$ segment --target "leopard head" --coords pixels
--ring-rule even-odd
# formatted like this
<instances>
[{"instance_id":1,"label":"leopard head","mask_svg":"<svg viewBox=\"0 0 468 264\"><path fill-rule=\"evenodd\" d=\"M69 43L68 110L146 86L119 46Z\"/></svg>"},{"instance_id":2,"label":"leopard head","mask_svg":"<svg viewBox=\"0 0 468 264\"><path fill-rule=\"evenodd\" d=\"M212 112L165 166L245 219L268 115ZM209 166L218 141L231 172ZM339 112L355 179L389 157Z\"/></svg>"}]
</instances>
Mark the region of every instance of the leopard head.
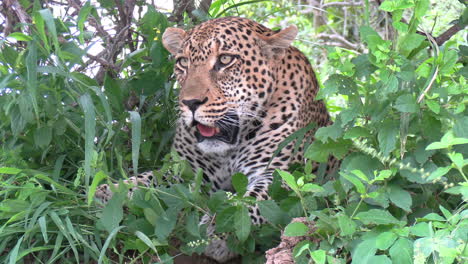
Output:
<instances>
[{"instance_id":1,"label":"leopard head","mask_svg":"<svg viewBox=\"0 0 468 264\"><path fill-rule=\"evenodd\" d=\"M194 133L202 150L213 152L225 151L235 146L244 127L256 120L262 118L268 106L268 99L275 90L276 67L283 57L297 33L297 28L292 26L280 31L275 32L253 21L244 18L228 17L208 21L187 32L179 28L167 28L163 35L163 43L166 49L174 56L176 61L174 70L177 80L181 87L179 98L182 122L187 130Z\"/></svg>"}]
</instances>

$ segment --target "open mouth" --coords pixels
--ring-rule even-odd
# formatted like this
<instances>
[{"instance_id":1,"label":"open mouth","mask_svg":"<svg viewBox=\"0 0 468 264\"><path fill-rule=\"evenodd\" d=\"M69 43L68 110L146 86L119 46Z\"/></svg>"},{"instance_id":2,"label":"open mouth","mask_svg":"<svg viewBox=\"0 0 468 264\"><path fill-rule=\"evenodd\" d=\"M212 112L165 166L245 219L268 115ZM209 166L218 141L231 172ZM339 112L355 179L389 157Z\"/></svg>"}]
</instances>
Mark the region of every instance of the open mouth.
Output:
<instances>
[{"instance_id":1,"label":"open mouth","mask_svg":"<svg viewBox=\"0 0 468 264\"><path fill-rule=\"evenodd\" d=\"M236 140L239 129L238 116L234 114L228 114L223 119L216 121L214 127L204 125L195 121L193 125L196 126L196 130L195 135L199 143L205 140L217 140L222 141L229 144L235 144ZM227 119L230 122L226 122Z\"/></svg>"}]
</instances>

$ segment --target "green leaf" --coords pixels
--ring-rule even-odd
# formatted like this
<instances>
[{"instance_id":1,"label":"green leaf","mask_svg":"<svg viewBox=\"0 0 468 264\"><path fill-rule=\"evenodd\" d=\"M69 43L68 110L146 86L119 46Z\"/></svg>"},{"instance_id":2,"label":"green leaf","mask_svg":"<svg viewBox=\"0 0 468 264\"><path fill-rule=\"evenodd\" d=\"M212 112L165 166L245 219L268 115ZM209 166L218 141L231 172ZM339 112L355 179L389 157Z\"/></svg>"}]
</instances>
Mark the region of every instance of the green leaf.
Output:
<instances>
[{"instance_id":1,"label":"green leaf","mask_svg":"<svg viewBox=\"0 0 468 264\"><path fill-rule=\"evenodd\" d=\"M326 127L322 127L317 130L315 134L315 138L325 143L327 143L329 138L335 141L342 136L343 132L343 128L341 126L341 122L339 121L340 119L336 120L332 125Z\"/></svg>"},{"instance_id":2,"label":"green leaf","mask_svg":"<svg viewBox=\"0 0 468 264\"><path fill-rule=\"evenodd\" d=\"M48 147L52 139L52 128L48 127L42 127L38 129L37 129L34 134L34 139L35 145L41 148L45 148Z\"/></svg>"},{"instance_id":3,"label":"green leaf","mask_svg":"<svg viewBox=\"0 0 468 264\"><path fill-rule=\"evenodd\" d=\"M413 262L413 242L406 238L399 238L394 245L390 248L389 253L391 257L393 263L404 264L412 264Z\"/></svg>"},{"instance_id":4,"label":"green leaf","mask_svg":"<svg viewBox=\"0 0 468 264\"><path fill-rule=\"evenodd\" d=\"M295 180L294 176L287 172L286 171L276 170L276 171L286 183L290 188L297 192L299 191L299 188Z\"/></svg>"},{"instance_id":5,"label":"green leaf","mask_svg":"<svg viewBox=\"0 0 468 264\"><path fill-rule=\"evenodd\" d=\"M234 226L236 235L238 239L242 242L244 242L248 237L250 233L251 223L251 218L250 218L248 210L246 206L238 206L234 217Z\"/></svg>"},{"instance_id":6,"label":"green leaf","mask_svg":"<svg viewBox=\"0 0 468 264\"><path fill-rule=\"evenodd\" d=\"M325 264L326 260L326 251L321 249L313 251L310 253L312 258L315 262L315 263L320 264Z\"/></svg>"},{"instance_id":7,"label":"green leaf","mask_svg":"<svg viewBox=\"0 0 468 264\"><path fill-rule=\"evenodd\" d=\"M319 162L325 162L329 159L328 158L330 152L326 149L323 143L317 140L310 145L309 146L304 154L306 158Z\"/></svg>"},{"instance_id":8,"label":"green leaf","mask_svg":"<svg viewBox=\"0 0 468 264\"><path fill-rule=\"evenodd\" d=\"M360 137L370 137L371 134L369 132L366 128L362 127L353 127L347 131L343 137L345 139L350 139Z\"/></svg>"},{"instance_id":9,"label":"green leaf","mask_svg":"<svg viewBox=\"0 0 468 264\"><path fill-rule=\"evenodd\" d=\"M87 198L88 200L88 206L90 205L93 200L94 196L95 193L98 185L102 180L107 178L108 177L103 171L99 171L94 177L88 192Z\"/></svg>"},{"instance_id":10,"label":"green leaf","mask_svg":"<svg viewBox=\"0 0 468 264\"><path fill-rule=\"evenodd\" d=\"M237 215L237 207L233 206L232 206L225 209L219 213L216 217L216 231L220 233L234 231L233 227L234 225L234 217L236 213Z\"/></svg>"},{"instance_id":11,"label":"green leaf","mask_svg":"<svg viewBox=\"0 0 468 264\"><path fill-rule=\"evenodd\" d=\"M341 234L342 236L346 236L354 234L356 231L356 224L350 217L343 213L339 213L341 214L337 215L338 222L339 228L340 226Z\"/></svg>"},{"instance_id":12,"label":"green leaf","mask_svg":"<svg viewBox=\"0 0 468 264\"><path fill-rule=\"evenodd\" d=\"M309 230L309 229L304 223L298 222L294 222L289 224L285 227L284 234L284 235L290 237L303 236L307 234Z\"/></svg>"},{"instance_id":13,"label":"green leaf","mask_svg":"<svg viewBox=\"0 0 468 264\"><path fill-rule=\"evenodd\" d=\"M393 174L391 170L383 170L379 172L378 176L374 179L373 178L372 182L381 181L382 181L392 176L392 174Z\"/></svg>"},{"instance_id":14,"label":"green leaf","mask_svg":"<svg viewBox=\"0 0 468 264\"><path fill-rule=\"evenodd\" d=\"M119 226L117 227L111 231L104 244L99 255L98 264L101 264L105 258L106 259L107 259L106 255L108 247L113 239L121 229L122 229L126 226Z\"/></svg>"},{"instance_id":15,"label":"green leaf","mask_svg":"<svg viewBox=\"0 0 468 264\"><path fill-rule=\"evenodd\" d=\"M305 183L300 189L301 192L322 192L326 190L322 187L318 185L310 183Z\"/></svg>"},{"instance_id":16,"label":"green leaf","mask_svg":"<svg viewBox=\"0 0 468 264\"><path fill-rule=\"evenodd\" d=\"M356 93L357 89L356 83L355 83L353 79L347 76L336 74L332 74L324 84L325 90L326 92L327 90L327 95L330 95L338 91L342 94L349 95Z\"/></svg>"},{"instance_id":17,"label":"green leaf","mask_svg":"<svg viewBox=\"0 0 468 264\"><path fill-rule=\"evenodd\" d=\"M38 223L41 230L41 232L45 242L48 243L49 239L48 238L47 226L46 221L46 216L44 215L40 217L39 216Z\"/></svg>"},{"instance_id":18,"label":"green leaf","mask_svg":"<svg viewBox=\"0 0 468 264\"><path fill-rule=\"evenodd\" d=\"M440 112L440 106L436 101L430 100L426 100L425 103L431 111L435 113L435 114L439 114Z\"/></svg>"},{"instance_id":19,"label":"green leaf","mask_svg":"<svg viewBox=\"0 0 468 264\"><path fill-rule=\"evenodd\" d=\"M371 74L377 70L378 68L373 65L369 60L369 55L367 54L362 54L352 59L351 61L355 66L355 77L360 78L364 77L369 78Z\"/></svg>"},{"instance_id":20,"label":"green leaf","mask_svg":"<svg viewBox=\"0 0 468 264\"><path fill-rule=\"evenodd\" d=\"M353 176L349 175L345 173L340 172L340 175L344 177L344 178L350 182L355 186L357 191L361 194L365 194L366 193L366 189L364 185L360 180Z\"/></svg>"},{"instance_id":21,"label":"green leaf","mask_svg":"<svg viewBox=\"0 0 468 264\"><path fill-rule=\"evenodd\" d=\"M458 55L456 51L454 50L449 49L441 55L443 56L443 61L441 67L440 65L440 69L439 73L442 74L446 74L450 73L453 69L458 59Z\"/></svg>"},{"instance_id":22,"label":"green leaf","mask_svg":"<svg viewBox=\"0 0 468 264\"><path fill-rule=\"evenodd\" d=\"M18 257L18 253L22 242L24 237L24 234L17 242L15 246L10 253L9 259L8 263L11 264L15 264L19 260Z\"/></svg>"},{"instance_id":23,"label":"green leaf","mask_svg":"<svg viewBox=\"0 0 468 264\"><path fill-rule=\"evenodd\" d=\"M81 44L84 44L84 24L93 7L91 6L90 1L87 1L80 9L78 16L77 26L80 32L79 39Z\"/></svg>"},{"instance_id":24,"label":"green leaf","mask_svg":"<svg viewBox=\"0 0 468 264\"><path fill-rule=\"evenodd\" d=\"M430 226L427 222L420 222L422 223L417 223L417 224L411 227L410 226L410 231L413 235L421 237L426 237L430 236L431 233Z\"/></svg>"},{"instance_id":25,"label":"green leaf","mask_svg":"<svg viewBox=\"0 0 468 264\"><path fill-rule=\"evenodd\" d=\"M93 158L94 148L94 140L96 131L96 120L94 106L90 94L83 94L79 99L80 104L83 110L85 118L85 163L84 167L86 176L85 181L86 186L89 186L89 179L91 176L91 163Z\"/></svg>"},{"instance_id":26,"label":"green leaf","mask_svg":"<svg viewBox=\"0 0 468 264\"><path fill-rule=\"evenodd\" d=\"M376 245L375 238L371 238L363 241L358 244L351 253L352 255L352 264L360 264L367 263L371 264L370 260L375 254L377 250Z\"/></svg>"},{"instance_id":27,"label":"green leaf","mask_svg":"<svg viewBox=\"0 0 468 264\"><path fill-rule=\"evenodd\" d=\"M448 167L439 167L434 171L432 172L428 178L428 181L432 181L440 178L449 172L452 168L451 166L446 166Z\"/></svg>"},{"instance_id":28,"label":"green leaf","mask_svg":"<svg viewBox=\"0 0 468 264\"><path fill-rule=\"evenodd\" d=\"M464 167L465 163L463 155L460 153L452 152L448 154L448 155L450 159L455 165L458 169L462 169Z\"/></svg>"},{"instance_id":29,"label":"green leaf","mask_svg":"<svg viewBox=\"0 0 468 264\"><path fill-rule=\"evenodd\" d=\"M114 230L119 227L119 225L123 218L123 203L125 198L125 194L119 192L115 192L103 210L103 212L101 217L100 222L105 229L110 233Z\"/></svg>"},{"instance_id":30,"label":"green leaf","mask_svg":"<svg viewBox=\"0 0 468 264\"><path fill-rule=\"evenodd\" d=\"M387 250L395 241L398 237L395 233L391 232L383 232L378 235L376 239L376 245L379 250Z\"/></svg>"},{"instance_id":31,"label":"green leaf","mask_svg":"<svg viewBox=\"0 0 468 264\"><path fill-rule=\"evenodd\" d=\"M398 139L399 129L398 124L390 121L389 122L385 122L381 128L378 134L378 138L380 149L384 156L386 156L392 151L396 148L396 143Z\"/></svg>"},{"instance_id":32,"label":"green leaf","mask_svg":"<svg viewBox=\"0 0 468 264\"><path fill-rule=\"evenodd\" d=\"M34 39L29 36L23 33L19 32L14 32L8 35L9 38L13 38L17 40L18 41L30 41Z\"/></svg>"},{"instance_id":33,"label":"green leaf","mask_svg":"<svg viewBox=\"0 0 468 264\"><path fill-rule=\"evenodd\" d=\"M248 183L248 179L247 178L244 174L240 173L237 173L232 176L232 184L234 188L234 189L237 193L238 196L243 196L246 192Z\"/></svg>"},{"instance_id":34,"label":"green leaf","mask_svg":"<svg viewBox=\"0 0 468 264\"><path fill-rule=\"evenodd\" d=\"M55 50L58 56L61 57L60 47L58 39L57 34L55 23L52 13L49 9L45 9L38 11L38 12L44 21L47 28L52 37L52 41L54 44Z\"/></svg>"},{"instance_id":35,"label":"green leaf","mask_svg":"<svg viewBox=\"0 0 468 264\"><path fill-rule=\"evenodd\" d=\"M391 202L402 209L408 212L411 212L412 200L410 193L404 190L399 186L394 184L390 184L388 190L389 197Z\"/></svg>"},{"instance_id":36,"label":"green leaf","mask_svg":"<svg viewBox=\"0 0 468 264\"><path fill-rule=\"evenodd\" d=\"M277 225L283 225L287 223L288 219L288 215L283 211L281 209L273 200L263 200L257 202L261 215L267 219L271 223Z\"/></svg>"},{"instance_id":37,"label":"green leaf","mask_svg":"<svg viewBox=\"0 0 468 264\"><path fill-rule=\"evenodd\" d=\"M394 107L401 112L410 113L416 113L419 109L419 105L418 105L414 96L410 94L404 94L400 96L399 96L396 101Z\"/></svg>"},{"instance_id":38,"label":"green leaf","mask_svg":"<svg viewBox=\"0 0 468 264\"><path fill-rule=\"evenodd\" d=\"M367 263L372 264L392 264L392 261L385 255L376 255L371 257L370 257Z\"/></svg>"},{"instance_id":39,"label":"green leaf","mask_svg":"<svg viewBox=\"0 0 468 264\"><path fill-rule=\"evenodd\" d=\"M175 227L176 225L178 215L181 209L182 208L174 207L170 207L165 211L165 215L158 215L158 216L155 223L155 233L159 240L166 240L167 238L171 233Z\"/></svg>"},{"instance_id":40,"label":"green leaf","mask_svg":"<svg viewBox=\"0 0 468 264\"><path fill-rule=\"evenodd\" d=\"M360 220L362 222L367 225L370 224L382 225L391 224L400 224L401 222L394 217L387 211L379 209L372 209L370 210L365 212L361 212L356 215L356 218Z\"/></svg>"},{"instance_id":41,"label":"green leaf","mask_svg":"<svg viewBox=\"0 0 468 264\"><path fill-rule=\"evenodd\" d=\"M393 11L406 9L414 6L414 3L410 1L402 1L390 0L386 0L380 5L379 9L380 9L387 12L393 12Z\"/></svg>"},{"instance_id":42,"label":"green leaf","mask_svg":"<svg viewBox=\"0 0 468 264\"><path fill-rule=\"evenodd\" d=\"M399 41L399 47L404 55L407 56L411 53L410 52L419 47L421 44L426 38L425 36L420 35L416 33L411 33L404 35Z\"/></svg>"},{"instance_id":43,"label":"green leaf","mask_svg":"<svg viewBox=\"0 0 468 264\"><path fill-rule=\"evenodd\" d=\"M142 241L150 248L154 251L154 253L158 254L158 253L152 241L143 233L139 231L135 231L135 235Z\"/></svg>"},{"instance_id":44,"label":"green leaf","mask_svg":"<svg viewBox=\"0 0 468 264\"><path fill-rule=\"evenodd\" d=\"M138 170L138 162L140 149L141 141L141 118L138 112L134 111L129 112L130 116L130 120L132 125L132 159L133 171L135 176L138 175L137 168Z\"/></svg>"},{"instance_id":45,"label":"green leaf","mask_svg":"<svg viewBox=\"0 0 468 264\"><path fill-rule=\"evenodd\" d=\"M6 174L15 175L21 172L23 170L19 169L10 167L0 167L0 174Z\"/></svg>"}]
</instances>

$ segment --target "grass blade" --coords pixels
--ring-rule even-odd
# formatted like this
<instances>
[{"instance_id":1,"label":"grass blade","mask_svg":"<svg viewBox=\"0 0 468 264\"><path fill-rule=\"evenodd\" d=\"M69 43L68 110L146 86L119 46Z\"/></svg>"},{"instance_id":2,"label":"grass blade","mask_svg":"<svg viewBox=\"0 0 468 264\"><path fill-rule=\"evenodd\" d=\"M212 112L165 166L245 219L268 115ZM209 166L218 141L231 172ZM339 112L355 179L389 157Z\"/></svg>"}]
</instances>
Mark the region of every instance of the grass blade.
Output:
<instances>
[{"instance_id":1,"label":"grass blade","mask_svg":"<svg viewBox=\"0 0 468 264\"><path fill-rule=\"evenodd\" d=\"M18 241L13 249L10 254L9 260L9 264L15 264L17 262L18 252L21 244L24 237L23 235Z\"/></svg>"},{"instance_id":2,"label":"grass blade","mask_svg":"<svg viewBox=\"0 0 468 264\"><path fill-rule=\"evenodd\" d=\"M96 131L95 130L96 126L95 113L94 106L91 98L89 94L83 94L79 99L80 104L83 110L85 117L85 167L84 165L85 173L85 184L87 188L89 185L89 181L91 174L91 162L93 157L94 147L94 140Z\"/></svg>"},{"instance_id":3,"label":"grass blade","mask_svg":"<svg viewBox=\"0 0 468 264\"><path fill-rule=\"evenodd\" d=\"M39 123L39 109L37 101L37 45L35 41L28 42L28 54L26 58L27 77L26 84L34 111L37 120Z\"/></svg>"},{"instance_id":4,"label":"grass blade","mask_svg":"<svg viewBox=\"0 0 468 264\"><path fill-rule=\"evenodd\" d=\"M47 228L46 219L45 217L47 216L41 216L38 220L39 225L41 230L41 232L46 243L48 243L48 239Z\"/></svg>"},{"instance_id":5,"label":"grass blade","mask_svg":"<svg viewBox=\"0 0 468 264\"><path fill-rule=\"evenodd\" d=\"M137 231L136 230L135 235L141 240L156 253L157 256L159 257L158 253L152 241L143 233L139 231Z\"/></svg>"},{"instance_id":6,"label":"grass blade","mask_svg":"<svg viewBox=\"0 0 468 264\"><path fill-rule=\"evenodd\" d=\"M48 9L44 9L39 11L40 16L41 16L44 21L47 28L52 37L52 41L54 44L56 54L60 57L61 51L60 52L60 47L58 39L57 34L55 23L53 16L50 10Z\"/></svg>"},{"instance_id":7,"label":"grass blade","mask_svg":"<svg viewBox=\"0 0 468 264\"><path fill-rule=\"evenodd\" d=\"M100 253L98 261L98 264L101 264L106 253L108 246L109 248L110 243L115 236L116 236L119 231L125 227L126 226L119 226L113 229L111 233L110 233L103 246Z\"/></svg>"},{"instance_id":8,"label":"grass blade","mask_svg":"<svg viewBox=\"0 0 468 264\"><path fill-rule=\"evenodd\" d=\"M138 112L132 111L130 111L130 118L132 126L132 160L134 175L138 175L138 164L139 152L141 140L141 118Z\"/></svg>"}]
</instances>

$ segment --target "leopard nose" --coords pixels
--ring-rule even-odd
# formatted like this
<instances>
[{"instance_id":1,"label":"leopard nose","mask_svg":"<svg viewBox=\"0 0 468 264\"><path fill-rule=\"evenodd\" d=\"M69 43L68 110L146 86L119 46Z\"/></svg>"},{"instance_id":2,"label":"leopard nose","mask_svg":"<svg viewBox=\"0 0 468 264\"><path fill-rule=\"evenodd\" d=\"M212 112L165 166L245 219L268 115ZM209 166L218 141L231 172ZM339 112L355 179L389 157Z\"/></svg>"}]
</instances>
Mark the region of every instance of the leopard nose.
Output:
<instances>
[{"instance_id":1,"label":"leopard nose","mask_svg":"<svg viewBox=\"0 0 468 264\"><path fill-rule=\"evenodd\" d=\"M208 100L208 98L206 97L202 100L196 99L186 100L182 100L182 103L186 105L192 112L195 112L199 106L207 102Z\"/></svg>"}]
</instances>

